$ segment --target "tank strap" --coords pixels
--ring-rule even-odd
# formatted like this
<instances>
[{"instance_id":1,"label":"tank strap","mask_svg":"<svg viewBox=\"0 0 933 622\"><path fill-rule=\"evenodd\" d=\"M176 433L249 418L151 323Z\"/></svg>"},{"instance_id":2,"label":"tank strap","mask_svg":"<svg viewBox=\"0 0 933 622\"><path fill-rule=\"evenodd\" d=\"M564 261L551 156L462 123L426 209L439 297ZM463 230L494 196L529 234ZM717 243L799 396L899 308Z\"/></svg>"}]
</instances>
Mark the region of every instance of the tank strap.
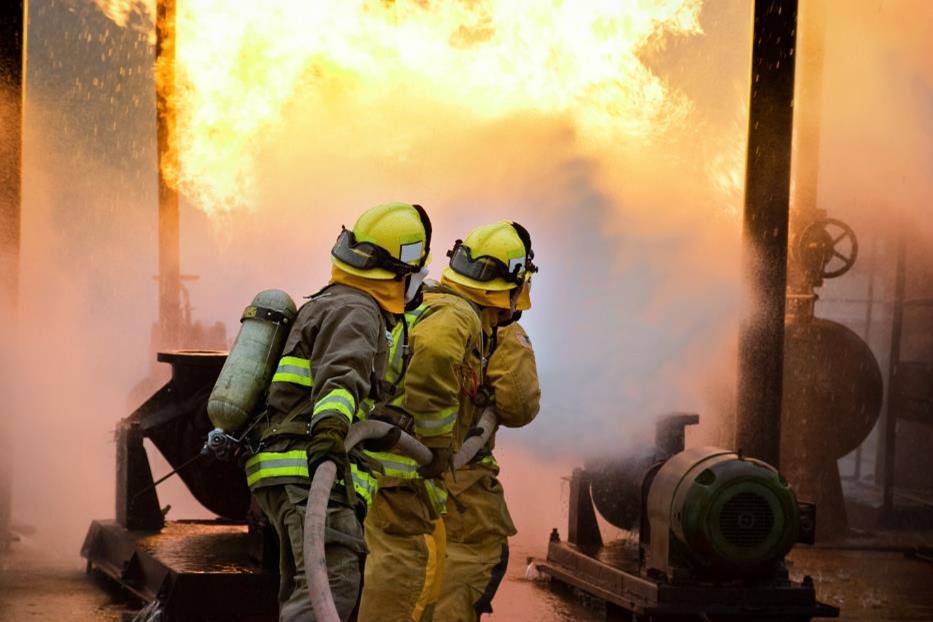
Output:
<instances>
[{"instance_id":1,"label":"tank strap","mask_svg":"<svg viewBox=\"0 0 933 622\"><path fill-rule=\"evenodd\" d=\"M285 313L269 308L256 305L250 305L245 308L241 318L240 322L250 319L259 319L268 321L277 324L286 325L292 320Z\"/></svg>"},{"instance_id":2,"label":"tank strap","mask_svg":"<svg viewBox=\"0 0 933 622\"><path fill-rule=\"evenodd\" d=\"M286 435L299 436L311 436L311 422L289 421L284 421L276 424L268 424L260 435L260 441L265 441L274 436Z\"/></svg>"}]
</instances>

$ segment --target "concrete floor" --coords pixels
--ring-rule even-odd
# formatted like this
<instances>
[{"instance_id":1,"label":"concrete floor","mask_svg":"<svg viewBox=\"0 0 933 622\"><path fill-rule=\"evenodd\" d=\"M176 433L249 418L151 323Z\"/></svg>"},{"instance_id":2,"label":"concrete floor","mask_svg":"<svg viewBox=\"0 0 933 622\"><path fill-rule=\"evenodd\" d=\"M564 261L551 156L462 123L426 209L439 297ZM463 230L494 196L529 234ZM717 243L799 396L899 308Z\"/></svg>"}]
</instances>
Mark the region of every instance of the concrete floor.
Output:
<instances>
[{"instance_id":1,"label":"concrete floor","mask_svg":"<svg viewBox=\"0 0 933 622\"><path fill-rule=\"evenodd\" d=\"M814 577L821 601L841 607L843 622L933 621L933 564L906 558L903 553L889 550L858 550L802 547L791 554L788 563L792 576L799 581L806 573ZM59 622L113 622L130 619L118 592L85 574L80 558L54 558L28 543L15 545L12 553L0 558L0 622L54 621ZM489 619L493 622L595 622L604 618L599 608L563 592L524 579L527 556L541 555L543 549L514 545L507 578L494 604L495 612Z\"/></svg>"}]
</instances>

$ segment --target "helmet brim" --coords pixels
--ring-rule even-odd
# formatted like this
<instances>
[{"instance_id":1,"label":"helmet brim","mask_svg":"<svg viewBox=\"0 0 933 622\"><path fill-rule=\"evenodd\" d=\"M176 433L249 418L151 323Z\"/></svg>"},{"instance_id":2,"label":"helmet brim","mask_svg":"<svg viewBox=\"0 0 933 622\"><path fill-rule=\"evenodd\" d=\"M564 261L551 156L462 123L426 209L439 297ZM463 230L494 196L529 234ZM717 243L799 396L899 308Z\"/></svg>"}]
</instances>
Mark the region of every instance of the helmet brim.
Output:
<instances>
[{"instance_id":1,"label":"helmet brim","mask_svg":"<svg viewBox=\"0 0 933 622\"><path fill-rule=\"evenodd\" d=\"M444 268L443 273L444 278L468 288L479 290L494 291L502 291L514 289L517 284L511 283L501 278L496 278L489 281L479 281L465 276L455 271L448 266Z\"/></svg>"},{"instance_id":2,"label":"helmet brim","mask_svg":"<svg viewBox=\"0 0 933 622\"><path fill-rule=\"evenodd\" d=\"M331 255L331 263L345 272L360 277L376 280L385 280L396 279L397 275L392 272L382 268L375 268L364 270L351 266Z\"/></svg>"}]
</instances>

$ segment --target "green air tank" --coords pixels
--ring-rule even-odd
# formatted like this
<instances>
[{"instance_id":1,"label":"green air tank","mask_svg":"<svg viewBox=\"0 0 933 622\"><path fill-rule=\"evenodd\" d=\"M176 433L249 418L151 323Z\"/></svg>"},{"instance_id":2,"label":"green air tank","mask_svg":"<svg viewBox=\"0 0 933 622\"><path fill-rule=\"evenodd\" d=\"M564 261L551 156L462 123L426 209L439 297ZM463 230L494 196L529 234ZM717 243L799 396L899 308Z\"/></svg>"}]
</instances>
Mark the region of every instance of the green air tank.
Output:
<instances>
[{"instance_id":1,"label":"green air tank","mask_svg":"<svg viewBox=\"0 0 933 622\"><path fill-rule=\"evenodd\" d=\"M227 434L234 434L248 422L268 387L279 360L289 331L297 315L296 305L288 294L280 290L270 289L258 293L243 313L240 330L212 391L208 403L208 415L214 426Z\"/></svg>"},{"instance_id":2,"label":"green air tank","mask_svg":"<svg viewBox=\"0 0 933 622\"><path fill-rule=\"evenodd\" d=\"M676 454L661 466L650 485L646 507L650 537L646 558L647 568L671 579L682 577L700 578L772 576L797 539L800 522L800 513L796 499L787 482L772 466L760 461L743 457L731 451L712 447L698 447Z\"/></svg>"}]
</instances>

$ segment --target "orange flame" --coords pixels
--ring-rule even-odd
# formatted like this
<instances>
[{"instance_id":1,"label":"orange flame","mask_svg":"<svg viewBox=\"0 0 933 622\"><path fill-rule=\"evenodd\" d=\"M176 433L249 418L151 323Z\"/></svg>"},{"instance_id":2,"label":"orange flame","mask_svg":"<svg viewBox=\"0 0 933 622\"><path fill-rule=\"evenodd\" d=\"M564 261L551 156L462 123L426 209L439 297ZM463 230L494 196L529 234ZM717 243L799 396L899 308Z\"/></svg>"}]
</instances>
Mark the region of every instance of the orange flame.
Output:
<instances>
[{"instance_id":1,"label":"orange flame","mask_svg":"<svg viewBox=\"0 0 933 622\"><path fill-rule=\"evenodd\" d=\"M324 107L328 96L351 97L378 109L382 98L401 91L457 109L481 122L524 112L558 116L570 121L583 145L652 141L685 120L693 104L647 68L639 54L669 34L698 34L701 0L643 0L624 2L605 0L469 0L442 2L423 0L281 0L274 2L237 3L235 11L225 0L179 0L177 5L175 91L170 94L178 112L173 156L177 156L178 169L165 171L173 185L209 214L257 204L256 162L265 136L288 125L285 110L298 97ZM113 7L119 0L98 0ZM124 4L137 5L142 0L124 0Z\"/></svg>"}]
</instances>

